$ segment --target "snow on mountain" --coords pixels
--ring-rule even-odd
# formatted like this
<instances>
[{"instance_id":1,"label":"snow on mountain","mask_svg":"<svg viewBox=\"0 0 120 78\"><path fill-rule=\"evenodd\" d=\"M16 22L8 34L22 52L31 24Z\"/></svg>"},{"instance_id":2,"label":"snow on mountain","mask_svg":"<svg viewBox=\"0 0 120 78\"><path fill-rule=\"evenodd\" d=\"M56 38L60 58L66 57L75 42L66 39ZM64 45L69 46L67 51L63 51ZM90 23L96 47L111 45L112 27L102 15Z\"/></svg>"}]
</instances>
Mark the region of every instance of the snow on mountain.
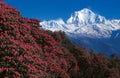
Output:
<instances>
[{"instance_id":1,"label":"snow on mountain","mask_svg":"<svg viewBox=\"0 0 120 78\"><path fill-rule=\"evenodd\" d=\"M112 31L119 30L120 28L120 20L115 20L117 19L112 20L108 20L104 17L100 15L96 14L90 10L86 8L83 9L79 11L77 11L71 15L71 16L66 22L66 23L61 19L56 20L44 21L40 24L42 24L42 28L45 29L47 29L53 31L57 31L61 30L64 31L69 34L70 33L75 34L79 34L79 36L82 36L96 38L110 38L112 33Z\"/></svg>"},{"instance_id":2,"label":"snow on mountain","mask_svg":"<svg viewBox=\"0 0 120 78\"><path fill-rule=\"evenodd\" d=\"M120 20L115 19L111 20L109 20L102 16L93 12L90 10L86 8L83 9L79 11L74 12L69 19L65 22L61 19L56 20L44 21L40 24L42 24L42 28L48 30L54 31L58 31L62 30L62 31L66 32L66 33L71 40L71 41L77 45L81 46L86 47L89 49L92 49L99 53L100 52L104 52L104 54L108 55L108 56L112 54L118 54L119 57L120 55L120 45L119 47L120 41Z\"/></svg>"},{"instance_id":3,"label":"snow on mountain","mask_svg":"<svg viewBox=\"0 0 120 78\"><path fill-rule=\"evenodd\" d=\"M48 30L57 31L62 30L63 31L67 30L66 25L65 27L65 23L62 19L59 19L55 20L45 21L40 24L42 24L42 28Z\"/></svg>"},{"instance_id":4,"label":"snow on mountain","mask_svg":"<svg viewBox=\"0 0 120 78\"><path fill-rule=\"evenodd\" d=\"M80 11L77 11L73 14L71 16L67 21L67 23L71 24L82 25L80 24L84 25L96 23L103 23L105 20L105 18L99 15L97 15L90 10L86 8Z\"/></svg>"}]
</instances>

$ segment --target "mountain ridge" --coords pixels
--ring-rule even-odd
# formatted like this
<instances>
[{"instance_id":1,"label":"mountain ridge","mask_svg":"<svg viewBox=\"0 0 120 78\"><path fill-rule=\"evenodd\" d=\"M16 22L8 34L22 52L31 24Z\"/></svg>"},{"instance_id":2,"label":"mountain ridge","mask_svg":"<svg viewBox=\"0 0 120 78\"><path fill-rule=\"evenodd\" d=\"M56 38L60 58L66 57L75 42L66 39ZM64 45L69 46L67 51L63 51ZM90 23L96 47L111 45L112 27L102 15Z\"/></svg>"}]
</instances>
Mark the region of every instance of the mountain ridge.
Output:
<instances>
[{"instance_id":1,"label":"mountain ridge","mask_svg":"<svg viewBox=\"0 0 120 78\"><path fill-rule=\"evenodd\" d=\"M90 10L85 8L86 9L84 9L80 11L76 11L73 16L72 14L71 17L67 20L66 24L62 19L50 21L44 21L40 24L42 24L42 28L44 29L48 29L52 31L61 30L65 32L76 33L78 33L84 35L88 37L93 35L93 39L94 37L96 38L103 37L108 38L106 37L111 37L112 31L119 30L120 28L120 20L115 19L113 20L108 20L104 17L100 15L94 13ZM61 20L62 22L62 23L58 21ZM51 24L52 22L52 26ZM57 28L59 29L56 29ZM64 29L65 28L67 29Z\"/></svg>"},{"instance_id":2,"label":"mountain ridge","mask_svg":"<svg viewBox=\"0 0 120 78\"><path fill-rule=\"evenodd\" d=\"M89 47L87 48L92 49L98 52L107 52L104 54L109 55L116 53L114 54L118 54L120 55L119 51L120 51L118 43L119 43L118 40L120 36L119 37L120 31L119 33L120 29L120 20L118 19L109 20L105 18L105 17L95 13L90 10L86 8L83 9L79 11L75 11L67 21L65 22L61 19L57 20L51 21L53 22L49 21L44 21L40 24L42 24L42 28L46 30L57 31L64 31L72 41L80 46L83 45L85 47ZM59 23L60 20L63 22L61 23ZM107 51L106 50L106 49L112 49ZM85 42L81 44L81 41ZM117 40L117 43L112 43L115 42L116 42ZM96 43L95 45L92 43ZM84 41L82 40L85 39ZM90 47L93 46L92 48ZM98 46L97 48L95 47ZM102 47L105 46L107 47ZM51 24L52 22L52 26ZM117 46L117 50L116 48ZM112 41L114 42L111 42Z\"/></svg>"}]
</instances>

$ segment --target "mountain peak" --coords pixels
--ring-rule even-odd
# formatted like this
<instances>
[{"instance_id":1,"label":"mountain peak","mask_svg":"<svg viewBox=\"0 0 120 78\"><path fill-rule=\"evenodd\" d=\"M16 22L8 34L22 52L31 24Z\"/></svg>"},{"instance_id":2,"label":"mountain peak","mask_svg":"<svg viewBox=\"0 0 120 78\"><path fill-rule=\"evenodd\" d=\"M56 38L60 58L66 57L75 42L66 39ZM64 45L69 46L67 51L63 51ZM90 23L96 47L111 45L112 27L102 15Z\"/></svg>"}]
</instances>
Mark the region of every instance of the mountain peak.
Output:
<instances>
[{"instance_id":1,"label":"mountain peak","mask_svg":"<svg viewBox=\"0 0 120 78\"><path fill-rule=\"evenodd\" d=\"M97 14L96 14L89 9L85 8L79 11L77 11L73 14L71 16L67 21L67 23L72 24L70 23L77 25L85 25L97 23L101 23L104 22L105 18Z\"/></svg>"},{"instance_id":2,"label":"mountain peak","mask_svg":"<svg viewBox=\"0 0 120 78\"><path fill-rule=\"evenodd\" d=\"M78 12L89 14L89 13L93 13L90 9L86 8L83 9Z\"/></svg>"}]
</instances>

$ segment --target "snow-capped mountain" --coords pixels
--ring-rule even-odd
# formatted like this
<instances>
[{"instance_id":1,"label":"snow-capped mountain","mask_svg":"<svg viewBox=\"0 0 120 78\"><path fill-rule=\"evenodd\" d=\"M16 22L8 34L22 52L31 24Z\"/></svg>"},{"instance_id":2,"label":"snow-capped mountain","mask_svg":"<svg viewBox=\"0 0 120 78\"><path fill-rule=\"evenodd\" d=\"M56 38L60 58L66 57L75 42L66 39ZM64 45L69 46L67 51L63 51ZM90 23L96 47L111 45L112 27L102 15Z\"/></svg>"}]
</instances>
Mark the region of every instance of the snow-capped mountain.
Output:
<instances>
[{"instance_id":1,"label":"snow-capped mountain","mask_svg":"<svg viewBox=\"0 0 120 78\"><path fill-rule=\"evenodd\" d=\"M56 31L63 30L63 31L67 30L66 25L65 27L65 22L61 19L56 19L58 20L54 20L46 21L42 22L42 28L47 29L54 31Z\"/></svg>"},{"instance_id":2,"label":"snow-capped mountain","mask_svg":"<svg viewBox=\"0 0 120 78\"><path fill-rule=\"evenodd\" d=\"M92 11L86 8L80 11L78 11L71 15L71 16L67 21L68 24L73 24L80 25L84 25L98 23L104 23L105 19L105 18L92 12Z\"/></svg>"},{"instance_id":3,"label":"snow-capped mountain","mask_svg":"<svg viewBox=\"0 0 120 78\"><path fill-rule=\"evenodd\" d=\"M112 31L117 30L119 30L120 28L120 20L108 20L104 17L100 15L96 14L90 10L86 8L80 11L77 11L73 14L71 16L67 21L66 23L61 19L56 20L44 21L40 24L42 24L42 28L51 30L52 31L57 31L61 30L66 32L68 33L79 34L79 36L83 36L95 38L101 38L105 37L103 38L111 37Z\"/></svg>"},{"instance_id":4,"label":"snow-capped mountain","mask_svg":"<svg viewBox=\"0 0 120 78\"><path fill-rule=\"evenodd\" d=\"M65 32L69 36L72 41L79 45L87 46L88 48L92 49L96 49L96 47L99 48L95 51L109 51L105 49L104 48L105 45L105 48L109 49L111 53L112 53L116 52L115 53L119 51L120 53L120 47L118 47L118 43L120 43L120 42L117 42L116 43L116 38L118 41L120 40L119 36L120 38L120 20L115 19L111 20L106 19L105 17L95 13L90 10L86 8L83 9L79 11L74 12L66 22L65 22L61 19L56 20L44 21L40 24L42 24L42 28L45 29L53 31L57 31L61 30ZM96 43L94 46L93 43ZM115 40L115 43L112 42L114 42ZM83 42L80 42L81 41Z\"/></svg>"}]
</instances>

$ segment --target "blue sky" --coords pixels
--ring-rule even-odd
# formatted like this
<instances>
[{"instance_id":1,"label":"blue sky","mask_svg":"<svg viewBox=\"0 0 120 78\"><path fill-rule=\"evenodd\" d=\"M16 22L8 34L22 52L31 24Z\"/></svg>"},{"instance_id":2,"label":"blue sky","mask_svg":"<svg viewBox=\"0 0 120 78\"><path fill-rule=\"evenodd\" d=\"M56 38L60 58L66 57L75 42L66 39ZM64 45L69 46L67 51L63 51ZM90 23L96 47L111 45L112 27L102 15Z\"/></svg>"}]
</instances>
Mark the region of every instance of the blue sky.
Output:
<instances>
[{"instance_id":1,"label":"blue sky","mask_svg":"<svg viewBox=\"0 0 120 78\"><path fill-rule=\"evenodd\" d=\"M120 19L120 0L4 0L5 2L18 9L24 17L35 18L42 20L48 20L53 19L62 18L66 21L74 11L76 11L80 10L84 8L88 8L95 12L96 13L100 14L100 15L104 16L108 19Z\"/></svg>"}]
</instances>

